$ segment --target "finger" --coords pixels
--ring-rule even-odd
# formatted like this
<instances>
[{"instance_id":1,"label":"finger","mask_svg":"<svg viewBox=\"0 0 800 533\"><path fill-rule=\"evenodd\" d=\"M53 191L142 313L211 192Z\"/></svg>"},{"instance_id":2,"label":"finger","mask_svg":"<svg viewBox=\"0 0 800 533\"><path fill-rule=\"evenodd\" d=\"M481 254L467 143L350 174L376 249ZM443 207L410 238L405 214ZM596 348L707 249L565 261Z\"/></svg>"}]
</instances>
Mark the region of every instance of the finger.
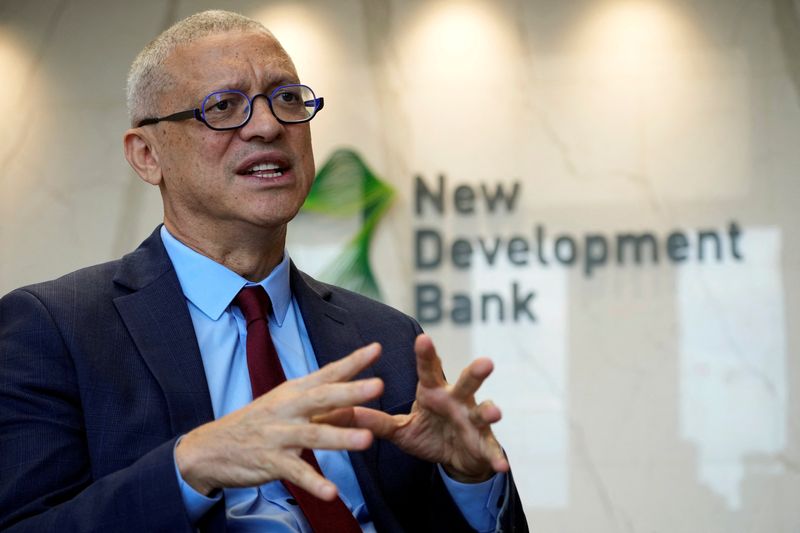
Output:
<instances>
[{"instance_id":1,"label":"finger","mask_svg":"<svg viewBox=\"0 0 800 533\"><path fill-rule=\"evenodd\" d=\"M481 428L489 426L489 425L497 422L503 417L500 410L491 400L487 400L470 410L469 419L476 427Z\"/></svg>"},{"instance_id":2,"label":"finger","mask_svg":"<svg viewBox=\"0 0 800 533\"><path fill-rule=\"evenodd\" d=\"M308 417L319 414L323 414L334 409L356 405L376 398L382 394L384 386L381 378L372 378L353 382L337 383L327 383L305 390L299 395L287 398L285 412L287 416L299 416Z\"/></svg>"},{"instance_id":3,"label":"finger","mask_svg":"<svg viewBox=\"0 0 800 533\"><path fill-rule=\"evenodd\" d=\"M446 385L442 368L441 361L438 356L432 341L427 335L421 334L416 339L414 348L417 358L417 368L419 383L424 387L434 388Z\"/></svg>"},{"instance_id":4,"label":"finger","mask_svg":"<svg viewBox=\"0 0 800 533\"><path fill-rule=\"evenodd\" d=\"M311 423L326 424L339 427L349 427L353 426L355 416L353 407L341 407L328 412L311 417Z\"/></svg>"},{"instance_id":5,"label":"finger","mask_svg":"<svg viewBox=\"0 0 800 533\"><path fill-rule=\"evenodd\" d=\"M282 462L283 467L280 473L281 479L286 480L299 487L305 490L316 497L326 501L331 501L336 498L338 491L337 487L329 480L325 478L319 473L308 463L299 457L293 455L288 457Z\"/></svg>"},{"instance_id":6,"label":"finger","mask_svg":"<svg viewBox=\"0 0 800 533\"><path fill-rule=\"evenodd\" d=\"M302 386L308 388L324 383L340 382L349 380L363 370L371 365L380 357L381 347L379 343L372 343L353 352L347 356L334 362L330 363L319 370L295 381Z\"/></svg>"},{"instance_id":7,"label":"finger","mask_svg":"<svg viewBox=\"0 0 800 533\"><path fill-rule=\"evenodd\" d=\"M353 418L351 422L352 427L357 427L366 429L372 432L376 438L391 438L395 431L406 424L409 419L408 415L390 415L384 412L378 410L362 407L355 407L353 410Z\"/></svg>"},{"instance_id":8,"label":"finger","mask_svg":"<svg viewBox=\"0 0 800 533\"><path fill-rule=\"evenodd\" d=\"M487 458L495 472L506 472L510 471L510 465L502 449L497 441L492 438L493 444Z\"/></svg>"},{"instance_id":9,"label":"finger","mask_svg":"<svg viewBox=\"0 0 800 533\"><path fill-rule=\"evenodd\" d=\"M488 460L495 472L508 472L510 469L510 465L503 449L495 437L492 431L488 428L482 437L483 451L483 455L487 461Z\"/></svg>"},{"instance_id":10,"label":"finger","mask_svg":"<svg viewBox=\"0 0 800 533\"><path fill-rule=\"evenodd\" d=\"M478 456L490 466L493 471L498 472L506 472L510 470L509 464L505 454L502 448L491 430L488 429L481 433ZM473 460L477 460L476 456Z\"/></svg>"},{"instance_id":11,"label":"finger","mask_svg":"<svg viewBox=\"0 0 800 533\"><path fill-rule=\"evenodd\" d=\"M501 456L496 458L491 461L492 467L495 472L510 472L510 465L508 461L505 456Z\"/></svg>"},{"instance_id":12,"label":"finger","mask_svg":"<svg viewBox=\"0 0 800 533\"><path fill-rule=\"evenodd\" d=\"M493 370L493 364L491 360L486 358L481 358L475 360L463 370L452 390L453 397L461 401L465 401L473 397L484 381L489 376Z\"/></svg>"},{"instance_id":13,"label":"finger","mask_svg":"<svg viewBox=\"0 0 800 533\"><path fill-rule=\"evenodd\" d=\"M367 449L372 443L374 437L369 430L357 428L343 428L321 424L303 424L290 427L282 436L282 445L287 447L332 450L351 450L355 451Z\"/></svg>"}]
</instances>

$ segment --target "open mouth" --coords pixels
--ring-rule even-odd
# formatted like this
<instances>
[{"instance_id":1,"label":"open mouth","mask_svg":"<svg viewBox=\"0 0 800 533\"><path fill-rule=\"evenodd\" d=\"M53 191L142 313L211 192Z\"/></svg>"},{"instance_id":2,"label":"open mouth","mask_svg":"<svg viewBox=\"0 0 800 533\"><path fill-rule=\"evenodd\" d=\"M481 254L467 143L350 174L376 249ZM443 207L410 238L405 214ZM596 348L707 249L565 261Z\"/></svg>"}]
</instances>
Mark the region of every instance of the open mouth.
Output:
<instances>
[{"instance_id":1,"label":"open mouth","mask_svg":"<svg viewBox=\"0 0 800 533\"><path fill-rule=\"evenodd\" d=\"M247 168L243 173L244 174L260 178L275 178L283 176L286 168L273 163L260 163Z\"/></svg>"}]
</instances>

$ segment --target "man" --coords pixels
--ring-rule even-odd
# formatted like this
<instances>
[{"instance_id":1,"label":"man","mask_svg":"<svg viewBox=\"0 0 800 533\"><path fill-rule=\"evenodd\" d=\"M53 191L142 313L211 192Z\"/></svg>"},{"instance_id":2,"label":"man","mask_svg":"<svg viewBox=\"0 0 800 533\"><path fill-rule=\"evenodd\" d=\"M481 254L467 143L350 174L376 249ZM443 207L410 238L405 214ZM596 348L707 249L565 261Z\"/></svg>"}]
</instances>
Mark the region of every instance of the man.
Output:
<instances>
[{"instance_id":1,"label":"man","mask_svg":"<svg viewBox=\"0 0 800 533\"><path fill-rule=\"evenodd\" d=\"M261 24L233 13L210 11L187 18L166 31L141 52L130 70L128 103L133 127L124 136L125 156L142 179L161 188L165 222L137 250L120 260L78 271L61 279L13 291L0 301L0 528L12 531L222 531L397 531L528 530L505 457L490 428L501 416L492 402L475 403L474 395L493 366L484 358L470 364L452 387L445 382L435 348L413 320L381 304L313 280L295 269L284 250L286 227L302 205L315 176L309 122L324 103L301 83L289 56Z\"/></svg>"}]
</instances>

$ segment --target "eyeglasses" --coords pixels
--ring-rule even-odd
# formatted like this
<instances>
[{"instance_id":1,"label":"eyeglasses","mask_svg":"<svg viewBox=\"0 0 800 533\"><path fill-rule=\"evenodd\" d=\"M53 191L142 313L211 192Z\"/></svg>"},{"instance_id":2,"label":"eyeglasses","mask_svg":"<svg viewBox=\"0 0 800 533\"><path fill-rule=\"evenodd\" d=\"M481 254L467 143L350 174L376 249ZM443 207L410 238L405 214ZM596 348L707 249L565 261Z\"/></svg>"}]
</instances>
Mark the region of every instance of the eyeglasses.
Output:
<instances>
[{"instance_id":1,"label":"eyeglasses","mask_svg":"<svg viewBox=\"0 0 800 533\"><path fill-rule=\"evenodd\" d=\"M272 113L279 122L285 124L309 122L324 105L323 97L317 98L310 87L300 84L292 84L277 87L268 95L264 93L256 94L251 98L241 91L235 90L226 90L213 92L204 98L201 107L172 114L164 117L148 118L139 121L137 127L153 124L163 121L181 121L194 118L213 130L221 131L236 129L245 126L252 117L253 102L260 96L266 99Z\"/></svg>"}]
</instances>

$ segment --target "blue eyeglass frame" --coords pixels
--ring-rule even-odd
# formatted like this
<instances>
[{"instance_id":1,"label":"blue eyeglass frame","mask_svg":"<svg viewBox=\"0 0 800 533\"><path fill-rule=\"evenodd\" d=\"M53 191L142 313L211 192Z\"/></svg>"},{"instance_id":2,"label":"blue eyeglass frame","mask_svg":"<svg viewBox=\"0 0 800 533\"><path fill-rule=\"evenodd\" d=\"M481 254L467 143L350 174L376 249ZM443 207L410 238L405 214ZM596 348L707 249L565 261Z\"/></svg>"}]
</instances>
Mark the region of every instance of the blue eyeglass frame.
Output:
<instances>
[{"instance_id":1,"label":"blue eyeglass frame","mask_svg":"<svg viewBox=\"0 0 800 533\"><path fill-rule=\"evenodd\" d=\"M303 84L289 84L277 87L268 95L264 93L259 93L251 97L239 90L221 90L212 92L203 99L201 107L174 113L163 117L155 117L142 119L137 123L137 127L158 123L164 121L181 121L193 118L201 122L207 127L216 131L228 131L243 127L252 119L255 98L263 97L267 100L270 111L278 122L282 124L291 124L304 123L313 119L324 106L324 97L317 97L311 87ZM247 117L240 125L229 127L214 127L205 120L205 110L207 101L214 96L222 93L234 93L241 94L249 103L249 112ZM315 98L304 102L306 107L314 107L313 111L306 119L286 121L280 118L275 114L272 101L278 91L293 87L306 87Z\"/></svg>"}]
</instances>

